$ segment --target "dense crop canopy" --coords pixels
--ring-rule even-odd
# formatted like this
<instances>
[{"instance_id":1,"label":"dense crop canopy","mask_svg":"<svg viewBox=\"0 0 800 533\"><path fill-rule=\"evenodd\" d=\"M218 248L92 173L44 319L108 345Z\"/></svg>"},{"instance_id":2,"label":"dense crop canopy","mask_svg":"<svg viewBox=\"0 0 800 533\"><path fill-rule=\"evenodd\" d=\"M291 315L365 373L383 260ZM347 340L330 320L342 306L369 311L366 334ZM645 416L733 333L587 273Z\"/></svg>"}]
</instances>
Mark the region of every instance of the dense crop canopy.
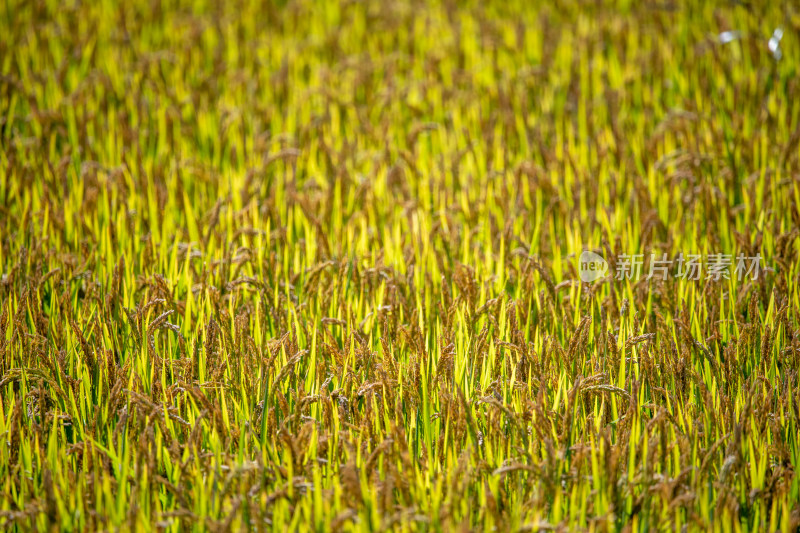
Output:
<instances>
[{"instance_id":1,"label":"dense crop canopy","mask_svg":"<svg viewBox=\"0 0 800 533\"><path fill-rule=\"evenodd\" d=\"M800 526L799 288L800 162L800 9L789 2L648 1L644 2L372 2L164 0L98 1L5 0L0 18L0 527L22 530L457 530L653 530L792 531Z\"/></svg>"}]
</instances>

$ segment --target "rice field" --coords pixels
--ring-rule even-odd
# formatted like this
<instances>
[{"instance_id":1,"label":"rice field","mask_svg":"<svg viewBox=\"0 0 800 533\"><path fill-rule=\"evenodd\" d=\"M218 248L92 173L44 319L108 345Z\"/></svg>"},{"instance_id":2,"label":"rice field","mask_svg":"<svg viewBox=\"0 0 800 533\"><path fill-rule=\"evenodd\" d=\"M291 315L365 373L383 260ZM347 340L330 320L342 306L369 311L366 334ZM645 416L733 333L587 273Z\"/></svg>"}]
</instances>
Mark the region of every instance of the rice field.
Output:
<instances>
[{"instance_id":1,"label":"rice field","mask_svg":"<svg viewBox=\"0 0 800 533\"><path fill-rule=\"evenodd\" d=\"M171 0L6 0L0 8L0 529L12 531L783 531L800 529L800 258L800 6L788 1L704 2L697 0L505 2Z\"/></svg>"}]
</instances>

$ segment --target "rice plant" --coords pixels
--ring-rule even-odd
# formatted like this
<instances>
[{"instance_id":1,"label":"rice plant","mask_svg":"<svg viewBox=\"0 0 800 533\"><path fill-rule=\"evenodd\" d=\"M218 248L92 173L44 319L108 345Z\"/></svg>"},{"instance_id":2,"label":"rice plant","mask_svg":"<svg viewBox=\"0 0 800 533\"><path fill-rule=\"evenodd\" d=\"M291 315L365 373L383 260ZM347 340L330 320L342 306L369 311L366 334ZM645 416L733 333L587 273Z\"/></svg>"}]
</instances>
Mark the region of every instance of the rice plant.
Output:
<instances>
[{"instance_id":1,"label":"rice plant","mask_svg":"<svg viewBox=\"0 0 800 533\"><path fill-rule=\"evenodd\" d=\"M777 531L800 529L800 287L800 7L792 2L606 1L527 2L239 0L4 0L0 18L0 528L13 531Z\"/></svg>"}]
</instances>

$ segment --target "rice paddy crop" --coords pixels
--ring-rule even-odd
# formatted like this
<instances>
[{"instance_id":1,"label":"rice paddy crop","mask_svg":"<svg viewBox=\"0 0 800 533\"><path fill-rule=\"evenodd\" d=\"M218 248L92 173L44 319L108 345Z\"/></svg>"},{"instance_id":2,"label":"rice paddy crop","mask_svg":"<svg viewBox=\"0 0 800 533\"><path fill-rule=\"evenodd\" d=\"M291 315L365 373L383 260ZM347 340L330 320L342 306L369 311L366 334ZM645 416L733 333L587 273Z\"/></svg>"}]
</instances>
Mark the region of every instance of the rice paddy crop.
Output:
<instances>
[{"instance_id":1,"label":"rice paddy crop","mask_svg":"<svg viewBox=\"0 0 800 533\"><path fill-rule=\"evenodd\" d=\"M800 72L800 7L791 2L622 1L505 2L169 0L5 0L0 18L0 527L9 530L307 531L796 531L800 525L800 316ZM586 251L606 268L591 282L582 279Z\"/></svg>"}]
</instances>

